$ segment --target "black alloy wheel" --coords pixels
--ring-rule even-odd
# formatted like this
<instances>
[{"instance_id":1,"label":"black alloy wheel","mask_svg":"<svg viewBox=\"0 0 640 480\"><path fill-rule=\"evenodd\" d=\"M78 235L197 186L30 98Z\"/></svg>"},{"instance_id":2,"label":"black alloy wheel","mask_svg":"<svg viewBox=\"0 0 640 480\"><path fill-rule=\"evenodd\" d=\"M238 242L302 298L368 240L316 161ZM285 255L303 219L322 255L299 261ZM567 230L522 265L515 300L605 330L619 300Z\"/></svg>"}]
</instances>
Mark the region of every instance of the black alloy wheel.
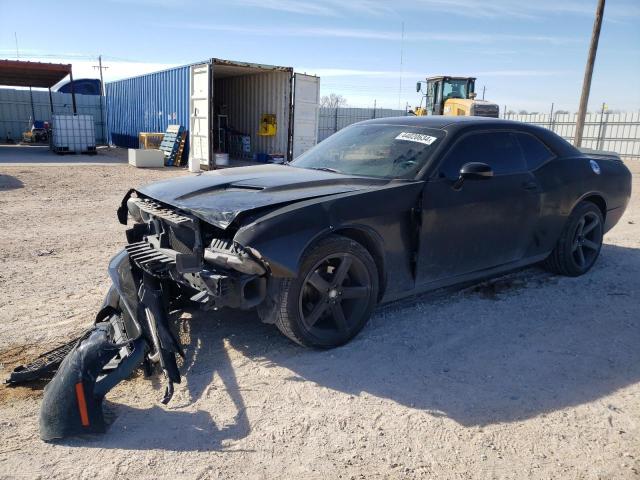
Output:
<instances>
[{"instance_id":1,"label":"black alloy wheel","mask_svg":"<svg viewBox=\"0 0 640 480\"><path fill-rule=\"evenodd\" d=\"M576 206L570 215L554 249L549 256L543 263L546 268L558 274L569 276L578 276L587 272L595 263L599 255L602 246L604 230L604 223L603 214L598 206L591 202L583 201Z\"/></svg>"},{"instance_id":2,"label":"black alloy wheel","mask_svg":"<svg viewBox=\"0 0 640 480\"><path fill-rule=\"evenodd\" d=\"M332 235L318 241L308 249L301 261L297 278L273 279L269 302L257 309L263 321L275 324L281 332L295 342L304 346L320 348L332 348L346 343L362 329L370 317L378 300L379 286L379 278L378 267L368 250L354 240L337 235Z\"/></svg>"},{"instance_id":3,"label":"black alloy wheel","mask_svg":"<svg viewBox=\"0 0 640 480\"><path fill-rule=\"evenodd\" d=\"M299 298L299 313L303 324L308 331L317 338L329 340L338 336L350 336L370 303L371 285L371 279L368 270L360 259L349 253L328 255L316 264L306 276Z\"/></svg>"},{"instance_id":4,"label":"black alloy wheel","mask_svg":"<svg viewBox=\"0 0 640 480\"><path fill-rule=\"evenodd\" d=\"M574 261L579 268L585 271L591 267L595 261L599 253L602 243L602 223L599 216L595 212L589 211L584 214L577 223L571 248Z\"/></svg>"}]
</instances>

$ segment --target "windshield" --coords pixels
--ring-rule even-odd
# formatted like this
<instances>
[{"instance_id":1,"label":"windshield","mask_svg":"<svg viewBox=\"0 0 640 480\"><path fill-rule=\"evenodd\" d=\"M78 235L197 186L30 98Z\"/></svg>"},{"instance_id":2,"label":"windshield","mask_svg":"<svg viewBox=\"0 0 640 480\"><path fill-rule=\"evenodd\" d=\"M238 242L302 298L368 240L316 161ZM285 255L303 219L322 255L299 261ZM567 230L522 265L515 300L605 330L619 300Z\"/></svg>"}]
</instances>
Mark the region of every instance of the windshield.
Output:
<instances>
[{"instance_id":1,"label":"windshield","mask_svg":"<svg viewBox=\"0 0 640 480\"><path fill-rule=\"evenodd\" d=\"M389 178L414 178L415 174L426 164L444 135L442 130L395 125L371 124L367 125L354 125L343 129L323 141L294 160L291 165L304 168L328 170L340 173Z\"/></svg>"},{"instance_id":2,"label":"windshield","mask_svg":"<svg viewBox=\"0 0 640 480\"><path fill-rule=\"evenodd\" d=\"M468 98L467 86L468 80L466 79L454 79L444 82L443 91L443 96L445 100L451 98L455 98L464 99Z\"/></svg>"}]
</instances>

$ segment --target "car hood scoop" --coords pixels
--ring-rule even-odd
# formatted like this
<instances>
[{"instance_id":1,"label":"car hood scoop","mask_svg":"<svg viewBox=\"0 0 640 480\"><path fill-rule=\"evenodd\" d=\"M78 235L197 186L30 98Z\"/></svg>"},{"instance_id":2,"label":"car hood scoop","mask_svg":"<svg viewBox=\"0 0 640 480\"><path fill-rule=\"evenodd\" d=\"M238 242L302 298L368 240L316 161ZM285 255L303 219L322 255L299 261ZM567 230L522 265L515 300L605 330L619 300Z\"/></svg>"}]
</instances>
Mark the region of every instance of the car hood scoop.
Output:
<instances>
[{"instance_id":1,"label":"car hood scoop","mask_svg":"<svg viewBox=\"0 0 640 480\"><path fill-rule=\"evenodd\" d=\"M387 184L390 180L355 176L282 165L262 165L224 169L157 182L138 188L137 191L143 195L188 212L219 228L225 229L241 214L267 207L275 207L318 197L350 192Z\"/></svg>"}]
</instances>

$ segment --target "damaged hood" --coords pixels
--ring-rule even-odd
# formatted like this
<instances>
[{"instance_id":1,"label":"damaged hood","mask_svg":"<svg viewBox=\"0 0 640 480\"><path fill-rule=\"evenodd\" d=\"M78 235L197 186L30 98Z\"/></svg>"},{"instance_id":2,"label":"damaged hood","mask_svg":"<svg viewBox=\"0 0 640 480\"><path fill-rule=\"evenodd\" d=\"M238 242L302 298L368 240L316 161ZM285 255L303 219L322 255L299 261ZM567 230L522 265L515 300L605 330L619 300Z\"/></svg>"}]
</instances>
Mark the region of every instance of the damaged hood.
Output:
<instances>
[{"instance_id":1,"label":"damaged hood","mask_svg":"<svg viewBox=\"0 0 640 480\"><path fill-rule=\"evenodd\" d=\"M389 179L354 176L282 165L260 165L219 170L157 182L138 188L137 191L143 195L188 212L217 227L225 229L241 214L267 207L283 206L290 203L324 196L357 191L389 184Z\"/></svg>"}]
</instances>

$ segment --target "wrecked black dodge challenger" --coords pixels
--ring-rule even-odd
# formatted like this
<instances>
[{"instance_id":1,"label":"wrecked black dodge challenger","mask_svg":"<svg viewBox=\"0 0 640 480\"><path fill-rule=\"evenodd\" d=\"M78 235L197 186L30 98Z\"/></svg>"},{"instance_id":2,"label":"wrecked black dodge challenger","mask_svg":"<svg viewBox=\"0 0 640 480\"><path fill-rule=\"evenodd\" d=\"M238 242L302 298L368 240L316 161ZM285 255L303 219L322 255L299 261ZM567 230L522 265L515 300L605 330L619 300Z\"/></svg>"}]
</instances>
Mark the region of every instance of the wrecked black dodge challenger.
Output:
<instances>
[{"instance_id":1,"label":"wrecked black dodge challenger","mask_svg":"<svg viewBox=\"0 0 640 480\"><path fill-rule=\"evenodd\" d=\"M176 358L183 351L170 326L168 312L192 304L208 310L223 307L256 309L262 321L276 325L284 335L301 345L328 348L346 343L364 327L376 304L435 288L480 279L540 261L559 274L575 276L588 272L598 257L604 233L615 225L625 210L631 192L631 174L616 155L579 151L554 133L534 126L493 119L445 116L384 119L363 122L341 130L287 165L269 165L229 169L163 181L129 191L117 213L121 223L130 225L124 250L114 257L108 268L113 284L97 317L95 328L76 342L45 391L41 417L41 434L44 440L104 429L101 403L106 392L142 363L148 372L157 364L166 377L165 403L180 379Z\"/></svg>"}]
</instances>

